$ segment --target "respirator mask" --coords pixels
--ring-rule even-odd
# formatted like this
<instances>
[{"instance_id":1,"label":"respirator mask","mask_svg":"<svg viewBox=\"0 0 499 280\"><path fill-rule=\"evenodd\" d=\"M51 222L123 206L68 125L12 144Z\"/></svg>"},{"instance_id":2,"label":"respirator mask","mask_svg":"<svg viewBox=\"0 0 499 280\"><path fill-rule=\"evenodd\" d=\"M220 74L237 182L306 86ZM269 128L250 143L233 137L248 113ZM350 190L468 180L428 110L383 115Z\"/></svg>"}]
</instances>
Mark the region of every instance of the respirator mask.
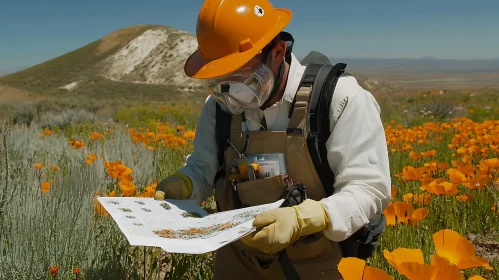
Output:
<instances>
[{"instance_id":1,"label":"respirator mask","mask_svg":"<svg viewBox=\"0 0 499 280\"><path fill-rule=\"evenodd\" d=\"M271 70L264 62L254 63L249 63L229 75L213 79L207 81L208 88L211 94L220 104L224 105L234 114L240 114L247 108L260 108L267 100L271 94L274 88L275 79Z\"/></svg>"},{"instance_id":2,"label":"respirator mask","mask_svg":"<svg viewBox=\"0 0 499 280\"><path fill-rule=\"evenodd\" d=\"M269 99L276 95L283 78L285 69L285 64L284 59L281 63L277 78L275 77L271 69L266 64L272 51L273 43L270 43L255 57L240 68L233 72L224 76L206 80L207 86L210 93L216 100L220 104L224 106L233 114L241 114L246 108L253 109L261 108ZM290 56L294 42L293 37L288 32L281 31L280 35L280 39L286 41L286 57L290 60Z\"/></svg>"}]
</instances>

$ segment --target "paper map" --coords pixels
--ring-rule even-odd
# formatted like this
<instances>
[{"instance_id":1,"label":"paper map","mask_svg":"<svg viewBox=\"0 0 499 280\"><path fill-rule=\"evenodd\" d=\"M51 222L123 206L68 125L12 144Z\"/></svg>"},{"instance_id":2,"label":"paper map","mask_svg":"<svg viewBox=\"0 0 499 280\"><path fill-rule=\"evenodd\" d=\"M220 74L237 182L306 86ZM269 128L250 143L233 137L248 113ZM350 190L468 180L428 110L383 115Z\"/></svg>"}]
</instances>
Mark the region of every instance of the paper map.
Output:
<instances>
[{"instance_id":1,"label":"paper map","mask_svg":"<svg viewBox=\"0 0 499 280\"><path fill-rule=\"evenodd\" d=\"M131 245L160 247L167 252L176 253L201 254L213 251L242 237L254 231L252 224L253 219L259 214L267 210L277 208L282 204L283 200L268 204L212 214L209 214L191 200L169 200L159 201L151 198L115 197L96 197L101 204L115 221L128 240Z\"/></svg>"}]
</instances>

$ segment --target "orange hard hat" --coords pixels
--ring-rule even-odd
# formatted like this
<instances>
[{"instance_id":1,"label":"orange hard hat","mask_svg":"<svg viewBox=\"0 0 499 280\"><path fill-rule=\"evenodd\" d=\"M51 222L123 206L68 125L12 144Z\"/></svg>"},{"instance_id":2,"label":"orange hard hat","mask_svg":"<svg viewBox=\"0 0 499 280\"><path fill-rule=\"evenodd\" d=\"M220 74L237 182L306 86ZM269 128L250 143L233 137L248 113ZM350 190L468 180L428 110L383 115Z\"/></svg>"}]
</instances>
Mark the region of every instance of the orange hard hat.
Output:
<instances>
[{"instance_id":1,"label":"orange hard hat","mask_svg":"<svg viewBox=\"0 0 499 280\"><path fill-rule=\"evenodd\" d=\"M275 8L266 0L205 0L198 17L196 33L199 49L188 58L184 66L184 70L187 76L195 78L205 79L219 77L233 72L244 65L254 57L280 33L291 20L292 14L290 10L281 8Z\"/></svg>"}]
</instances>

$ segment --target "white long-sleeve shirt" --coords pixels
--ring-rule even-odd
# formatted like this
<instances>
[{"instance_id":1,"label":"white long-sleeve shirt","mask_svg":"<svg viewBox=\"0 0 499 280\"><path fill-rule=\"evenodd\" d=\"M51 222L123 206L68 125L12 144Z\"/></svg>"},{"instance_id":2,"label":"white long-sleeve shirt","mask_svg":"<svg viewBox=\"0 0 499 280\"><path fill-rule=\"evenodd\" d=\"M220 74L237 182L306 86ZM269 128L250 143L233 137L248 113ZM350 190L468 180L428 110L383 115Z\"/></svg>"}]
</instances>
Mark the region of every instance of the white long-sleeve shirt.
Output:
<instances>
[{"instance_id":1,"label":"white long-sleeve shirt","mask_svg":"<svg viewBox=\"0 0 499 280\"><path fill-rule=\"evenodd\" d=\"M353 76L344 73L338 80L329 111L331 136L327 142L328 162L335 175L334 194L320 201L326 210L329 220L329 225L324 231L325 237L337 242L344 240L367 223L376 213L384 210L390 201L391 195L391 182L387 147L384 131L380 117L380 108L372 94L361 87ZM213 194L212 182L218 169L217 148L215 131L216 113L216 102L212 97L208 97L202 110L196 130L193 151L180 171L191 178L193 185L193 191L190 198L200 203ZM288 125L288 111L296 93L305 68L292 54L292 59L285 91L281 100L264 111L257 109L245 109L246 122L242 124L242 131L252 131L259 130L261 126L261 118L265 115L268 130L285 130Z\"/></svg>"}]
</instances>

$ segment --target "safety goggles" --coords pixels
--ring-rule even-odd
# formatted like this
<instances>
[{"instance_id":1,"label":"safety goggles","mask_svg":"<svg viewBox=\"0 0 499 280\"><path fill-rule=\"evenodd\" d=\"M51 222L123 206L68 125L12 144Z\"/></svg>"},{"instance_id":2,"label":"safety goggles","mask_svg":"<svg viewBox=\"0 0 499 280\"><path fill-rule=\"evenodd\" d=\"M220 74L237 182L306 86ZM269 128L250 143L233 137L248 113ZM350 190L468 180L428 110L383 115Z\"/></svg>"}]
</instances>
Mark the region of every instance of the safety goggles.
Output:
<instances>
[{"instance_id":1,"label":"safety goggles","mask_svg":"<svg viewBox=\"0 0 499 280\"><path fill-rule=\"evenodd\" d=\"M266 65L262 63L255 65L246 65L231 74L217 78L208 80L207 83L208 88L212 96L220 103L224 105L234 113L241 113L246 108L257 108L261 107L269 96L274 86L274 78L271 69Z\"/></svg>"},{"instance_id":2,"label":"safety goggles","mask_svg":"<svg viewBox=\"0 0 499 280\"><path fill-rule=\"evenodd\" d=\"M207 86L210 93L220 104L224 105L234 114L238 114L243 112L245 108L258 108L262 106L268 98L273 89L275 80L272 71L265 63L270 50L270 46L265 48L256 56L242 67L235 71L225 76L207 80Z\"/></svg>"}]
</instances>

